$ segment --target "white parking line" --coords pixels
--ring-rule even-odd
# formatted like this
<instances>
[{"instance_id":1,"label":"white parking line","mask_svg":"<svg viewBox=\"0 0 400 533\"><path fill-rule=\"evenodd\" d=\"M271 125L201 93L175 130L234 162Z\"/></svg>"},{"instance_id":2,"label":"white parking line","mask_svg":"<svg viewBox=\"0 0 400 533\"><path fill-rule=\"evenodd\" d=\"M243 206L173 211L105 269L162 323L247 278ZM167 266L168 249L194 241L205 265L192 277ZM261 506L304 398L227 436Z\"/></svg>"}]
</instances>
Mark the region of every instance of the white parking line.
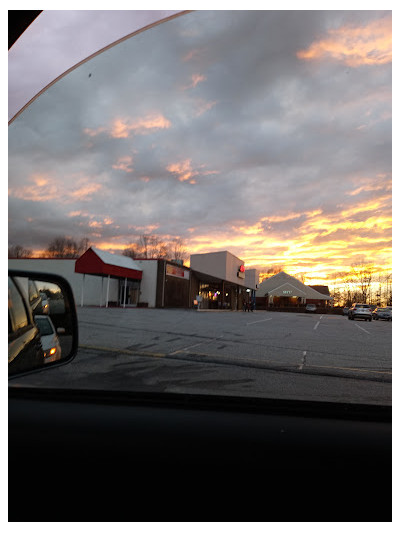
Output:
<instances>
[{"instance_id":1,"label":"white parking line","mask_svg":"<svg viewBox=\"0 0 400 533\"><path fill-rule=\"evenodd\" d=\"M318 321L315 325L313 329L316 330L318 326L320 323L320 321Z\"/></svg>"},{"instance_id":2,"label":"white parking line","mask_svg":"<svg viewBox=\"0 0 400 533\"><path fill-rule=\"evenodd\" d=\"M265 319L251 322L246 324L247 325L249 325L261 322L272 320L272 318L267 318L269 319Z\"/></svg>"},{"instance_id":3,"label":"white parking line","mask_svg":"<svg viewBox=\"0 0 400 533\"><path fill-rule=\"evenodd\" d=\"M303 351L303 354L302 361L298 368L300 370L302 370L305 363L306 351Z\"/></svg>"},{"instance_id":4,"label":"white parking line","mask_svg":"<svg viewBox=\"0 0 400 533\"><path fill-rule=\"evenodd\" d=\"M184 352L195 347L205 344L208 344L224 337L224 335L220 335L220 336L207 340L191 345L185 347L169 353L168 355L175 355L179 353Z\"/></svg>"},{"instance_id":5,"label":"white parking line","mask_svg":"<svg viewBox=\"0 0 400 533\"><path fill-rule=\"evenodd\" d=\"M357 324L355 324L357 323L353 324L363 331L368 334L372 334L371 333L363 328Z\"/></svg>"}]
</instances>

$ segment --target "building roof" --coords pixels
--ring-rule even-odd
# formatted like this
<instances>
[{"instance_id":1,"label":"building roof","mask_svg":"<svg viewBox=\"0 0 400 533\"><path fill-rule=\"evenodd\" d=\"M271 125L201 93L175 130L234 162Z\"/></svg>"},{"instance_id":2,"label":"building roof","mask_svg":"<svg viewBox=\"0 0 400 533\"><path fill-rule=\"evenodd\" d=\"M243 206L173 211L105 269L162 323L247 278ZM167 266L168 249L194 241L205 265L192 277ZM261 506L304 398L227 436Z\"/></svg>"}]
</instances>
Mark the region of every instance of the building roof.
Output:
<instances>
[{"instance_id":1,"label":"building roof","mask_svg":"<svg viewBox=\"0 0 400 533\"><path fill-rule=\"evenodd\" d=\"M116 278L125 278L138 280L142 279L142 270L132 258L125 256L115 254L101 250L97 248L91 247L79 258L76 260L75 267L75 272L79 273L103 276L108 276Z\"/></svg>"},{"instance_id":2,"label":"building roof","mask_svg":"<svg viewBox=\"0 0 400 533\"><path fill-rule=\"evenodd\" d=\"M329 287L324 285L312 285L314 286L309 286L322 294L324 294L330 296L330 294Z\"/></svg>"},{"instance_id":3,"label":"building roof","mask_svg":"<svg viewBox=\"0 0 400 533\"><path fill-rule=\"evenodd\" d=\"M332 300L333 298L328 295L323 294L304 284L292 276L284 272L279 272L279 273L265 280L259 285L258 294L259 296L263 296L267 294L277 296L283 296L302 297L307 299L320 300Z\"/></svg>"}]
</instances>

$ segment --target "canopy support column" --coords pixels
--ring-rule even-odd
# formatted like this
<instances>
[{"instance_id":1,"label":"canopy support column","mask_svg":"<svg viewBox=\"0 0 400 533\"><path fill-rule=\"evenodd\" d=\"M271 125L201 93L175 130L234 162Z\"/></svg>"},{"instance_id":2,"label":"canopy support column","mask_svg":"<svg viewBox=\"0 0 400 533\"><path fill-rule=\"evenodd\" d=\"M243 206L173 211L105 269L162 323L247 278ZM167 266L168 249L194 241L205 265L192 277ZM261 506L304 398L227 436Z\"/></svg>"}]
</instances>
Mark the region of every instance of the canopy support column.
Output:
<instances>
[{"instance_id":1,"label":"canopy support column","mask_svg":"<svg viewBox=\"0 0 400 533\"><path fill-rule=\"evenodd\" d=\"M106 301L106 307L108 307L109 292L110 276L111 275L108 275L107 284Z\"/></svg>"}]
</instances>

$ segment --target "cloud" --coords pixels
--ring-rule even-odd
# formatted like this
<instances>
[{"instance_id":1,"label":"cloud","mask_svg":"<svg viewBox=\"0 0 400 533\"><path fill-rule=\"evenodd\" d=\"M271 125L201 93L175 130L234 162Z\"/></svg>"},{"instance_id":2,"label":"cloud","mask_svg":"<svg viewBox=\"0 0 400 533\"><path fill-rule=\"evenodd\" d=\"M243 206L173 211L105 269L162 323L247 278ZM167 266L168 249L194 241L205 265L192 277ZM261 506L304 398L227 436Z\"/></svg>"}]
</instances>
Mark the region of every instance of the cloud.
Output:
<instances>
[{"instance_id":1,"label":"cloud","mask_svg":"<svg viewBox=\"0 0 400 533\"><path fill-rule=\"evenodd\" d=\"M391 17L386 17L368 23L362 26L357 26L345 25L339 28L328 30L328 37L315 41L306 49L297 52L297 57L302 60L313 61L329 60L340 62L350 67L358 67L364 65L380 65L391 63L392 59L392 48Z\"/></svg>"},{"instance_id":2,"label":"cloud","mask_svg":"<svg viewBox=\"0 0 400 533\"><path fill-rule=\"evenodd\" d=\"M380 265L390 261L392 155L390 17L387 11L196 11L155 27L103 53L56 83L9 126L9 240L34 250L43 249L55 233L89 237L96 246L121 250L143 232L183 236L191 253L227 249L253 266L263 267L285 263L288 268L321 272L346 266L353 258L353 252L367 257L369 248Z\"/></svg>"}]
</instances>

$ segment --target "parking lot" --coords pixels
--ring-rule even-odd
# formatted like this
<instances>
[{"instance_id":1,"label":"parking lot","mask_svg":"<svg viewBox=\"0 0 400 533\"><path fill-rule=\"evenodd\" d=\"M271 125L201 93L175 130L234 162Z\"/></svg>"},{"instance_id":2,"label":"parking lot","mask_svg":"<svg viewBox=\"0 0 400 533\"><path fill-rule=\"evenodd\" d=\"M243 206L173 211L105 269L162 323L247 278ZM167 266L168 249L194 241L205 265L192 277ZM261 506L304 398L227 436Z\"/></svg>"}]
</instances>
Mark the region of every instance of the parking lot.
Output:
<instances>
[{"instance_id":1,"label":"parking lot","mask_svg":"<svg viewBox=\"0 0 400 533\"><path fill-rule=\"evenodd\" d=\"M349 320L344 316L261 311L249 312L222 312L169 309L106 308L78 307L79 347L77 355L71 363L46 371L19 378L17 383L42 387L207 394L261 397L265 398L386 405L392 405L392 322Z\"/></svg>"},{"instance_id":2,"label":"parking lot","mask_svg":"<svg viewBox=\"0 0 400 533\"><path fill-rule=\"evenodd\" d=\"M330 373L346 372L361 378L391 380L392 363L391 322L378 321L368 322L358 320L350 321L344 315L277 313L264 311L248 312L217 312L178 310L142 309L80 308L78 312L80 327L80 345L162 357L176 357L233 363L266 368L291 368L307 372Z\"/></svg>"}]
</instances>

